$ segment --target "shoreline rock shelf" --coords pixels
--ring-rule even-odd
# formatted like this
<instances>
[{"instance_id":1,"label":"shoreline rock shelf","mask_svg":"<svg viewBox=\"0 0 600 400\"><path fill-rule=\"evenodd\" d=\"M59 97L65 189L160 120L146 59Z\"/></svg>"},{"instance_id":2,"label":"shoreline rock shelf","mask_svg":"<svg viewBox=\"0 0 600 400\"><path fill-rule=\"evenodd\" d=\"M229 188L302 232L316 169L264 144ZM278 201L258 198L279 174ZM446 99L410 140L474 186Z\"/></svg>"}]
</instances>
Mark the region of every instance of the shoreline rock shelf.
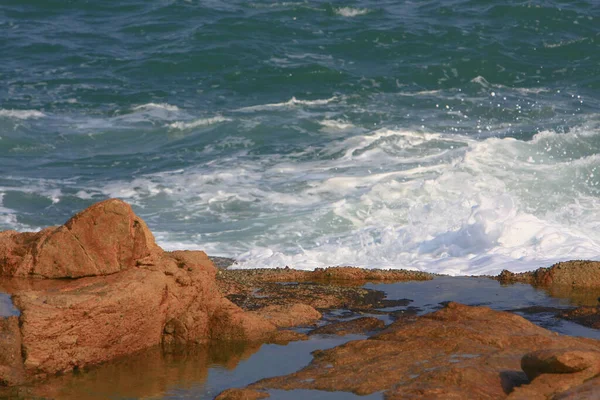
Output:
<instances>
[{"instance_id":1,"label":"shoreline rock shelf","mask_svg":"<svg viewBox=\"0 0 600 400\"><path fill-rule=\"evenodd\" d=\"M285 343L328 335L362 334L369 337L313 353L314 359L308 366L292 374L260 380L244 388L225 390L217 399L262 398L269 396L269 390L320 390L353 392L360 395L383 392L386 399L407 398L539 399L600 398L600 341L559 335L534 324L515 314L450 302L437 311L421 316L409 299L388 300L384 292L362 287L367 282L427 281L436 277L428 273L398 270L368 270L350 267L335 267L303 272L287 268L243 270L217 268L203 251L162 251L145 223L123 201L111 199L90 206L59 227L51 227L35 233L0 232L0 291L10 294L19 315L0 317L0 386L36 385L55 374L94 365L162 346L162 351L180 351L183 344L201 344L210 349L213 343L251 343L256 349L263 343ZM600 289L600 262L574 261L523 274L505 272L494 278L503 284L524 283L543 288L554 297L575 297L582 308L556 311L556 316L596 328L600 325L600 312L593 298ZM303 332L286 330L301 325ZM378 316L392 321L388 326Z\"/></svg>"},{"instance_id":2,"label":"shoreline rock shelf","mask_svg":"<svg viewBox=\"0 0 600 400\"><path fill-rule=\"evenodd\" d=\"M296 390L305 389L352 392L361 396L383 391L385 399L532 399L585 398L568 396L572 393L580 393L584 390L594 398L600 397L600 385L594 389L588 388L590 380L600 381L600 341L559 335L538 326L513 313L494 311L486 307L473 307L450 302L445 308L409 321L400 320L365 340L356 340L334 348L313 353L314 359L308 366L292 374L260 380L244 389L259 393L272 389ZM235 399L240 392L232 389L221 394L219 400Z\"/></svg>"}]
</instances>

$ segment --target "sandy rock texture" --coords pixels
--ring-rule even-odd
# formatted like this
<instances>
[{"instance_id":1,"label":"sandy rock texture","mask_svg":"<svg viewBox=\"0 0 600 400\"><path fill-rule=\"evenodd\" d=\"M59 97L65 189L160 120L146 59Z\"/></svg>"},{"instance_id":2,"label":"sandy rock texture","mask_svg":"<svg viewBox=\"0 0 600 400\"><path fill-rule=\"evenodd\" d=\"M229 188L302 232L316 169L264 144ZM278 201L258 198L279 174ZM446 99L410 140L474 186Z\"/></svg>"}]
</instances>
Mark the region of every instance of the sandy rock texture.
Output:
<instances>
[{"instance_id":1,"label":"sandy rock texture","mask_svg":"<svg viewBox=\"0 0 600 400\"><path fill-rule=\"evenodd\" d=\"M115 273L132 267L160 251L154 241L154 237L144 222L134 214L131 208L120 200L108 200L93 205L86 210L74 216L62 226L48 228L36 233L18 233L14 231L0 232L0 275L26 277L32 276L47 278L75 278L89 276L100 276Z\"/></svg>"},{"instance_id":2,"label":"sandy rock texture","mask_svg":"<svg viewBox=\"0 0 600 400\"><path fill-rule=\"evenodd\" d=\"M216 269L204 252L194 251L165 252L155 244L153 236L141 219L134 214L130 206L119 200L111 199L96 204L71 218L65 225L35 233L4 232L0 234L0 274L4 276L0 288L12 294L13 301L21 316L0 320L0 384L11 385L29 379L105 361L160 344L166 345L189 342L201 343L211 340L266 340L278 328L258 313L247 313L224 297L215 284ZM47 278L42 280L10 280L11 277Z\"/></svg>"},{"instance_id":3,"label":"sandy rock texture","mask_svg":"<svg viewBox=\"0 0 600 400\"><path fill-rule=\"evenodd\" d=\"M558 263L548 268L541 268L531 272L515 273L505 270L495 278L504 284L525 283L543 289L552 297L568 299L572 303L580 306L570 310L556 310L556 316L595 329L600 329L600 262L576 260Z\"/></svg>"},{"instance_id":4,"label":"sandy rock texture","mask_svg":"<svg viewBox=\"0 0 600 400\"><path fill-rule=\"evenodd\" d=\"M361 317L346 321L336 322L319 327L313 330L308 334L313 335L336 335L341 336L351 334L365 334L371 332L381 330L386 326L383 320L373 317Z\"/></svg>"},{"instance_id":5,"label":"sandy rock texture","mask_svg":"<svg viewBox=\"0 0 600 400\"><path fill-rule=\"evenodd\" d=\"M597 381L600 371L600 342L595 340L562 336L544 329L512 313L494 311L486 307L472 307L450 302L446 307L436 312L408 320L399 320L369 339L353 341L334 348L313 353L314 359L306 368L289 375L265 379L248 386L252 391L264 391L270 389L310 389L351 392L362 395L383 391L385 399L543 399L574 398L579 395L600 396L600 388L590 386L590 379Z\"/></svg>"},{"instance_id":6,"label":"sandy rock texture","mask_svg":"<svg viewBox=\"0 0 600 400\"><path fill-rule=\"evenodd\" d=\"M536 286L546 287L555 286L566 286L572 288L600 288L600 262L594 261L590 261L574 260L576 261L561 262L554 265L549 268L540 268L532 272L518 273L513 273L507 270L502 271L496 278L502 283L527 283Z\"/></svg>"}]
</instances>

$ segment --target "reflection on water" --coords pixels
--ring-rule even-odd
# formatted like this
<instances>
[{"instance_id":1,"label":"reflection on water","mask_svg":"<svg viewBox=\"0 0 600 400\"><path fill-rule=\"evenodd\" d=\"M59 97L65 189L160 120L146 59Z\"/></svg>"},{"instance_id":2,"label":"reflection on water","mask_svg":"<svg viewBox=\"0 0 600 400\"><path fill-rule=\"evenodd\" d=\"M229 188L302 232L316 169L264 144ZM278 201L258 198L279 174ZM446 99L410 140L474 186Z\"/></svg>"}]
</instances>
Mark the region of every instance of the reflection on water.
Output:
<instances>
[{"instance_id":1,"label":"reflection on water","mask_svg":"<svg viewBox=\"0 0 600 400\"><path fill-rule=\"evenodd\" d=\"M599 306L600 288L575 288L568 286L555 286L543 290L550 296L560 299L566 299L571 304L577 306Z\"/></svg>"},{"instance_id":2,"label":"reflection on water","mask_svg":"<svg viewBox=\"0 0 600 400\"><path fill-rule=\"evenodd\" d=\"M210 346L188 346L179 348L169 352L163 352L159 346L138 353L85 371L70 373L52 379L36 389L36 394L47 397L66 399L96 399L119 398L160 398L172 387L189 389L206 381L210 368L235 369L241 361L247 359L260 348L260 344L238 343L227 343L227 345L216 343Z\"/></svg>"},{"instance_id":3,"label":"reflection on water","mask_svg":"<svg viewBox=\"0 0 600 400\"><path fill-rule=\"evenodd\" d=\"M555 288L547 289L535 288L530 285L524 284L501 285L498 281L487 278L463 277L453 277L441 276L429 281L395 283L391 284L366 284L366 288L385 291L389 299L409 298L413 300L411 306L420 308L422 313L434 311L442 307L441 302L452 301L474 306L481 305L497 310L512 310L535 306L540 306L561 309L582 305L598 305L599 289L589 289ZM600 339L600 331L582 326L556 317L554 312L543 312L541 313L518 313L522 316L543 327L563 334Z\"/></svg>"},{"instance_id":4,"label":"reflection on water","mask_svg":"<svg viewBox=\"0 0 600 400\"><path fill-rule=\"evenodd\" d=\"M291 343L285 346L271 344L263 345L252 343L228 343L218 342L205 346L184 346L167 353L157 347L83 371L71 373L56 377L33 389L34 395L46 397L65 399L104 399L149 398L178 399L190 398L197 399L212 399L225 388L242 387L263 378L292 373L308 364L312 360L311 352L317 349L330 348L351 340L361 339L365 336L352 335L340 338L316 337L307 341Z\"/></svg>"},{"instance_id":5,"label":"reflection on water","mask_svg":"<svg viewBox=\"0 0 600 400\"><path fill-rule=\"evenodd\" d=\"M337 346L350 340L363 339L360 335L334 337L314 335L307 341L293 342L285 346L270 344L216 342L206 346L187 346L164 352L158 347L146 350L131 356L82 371L55 377L30 389L31 395L49 398L72 399L115 399L148 398L175 399L212 399L223 390L232 387L242 387L264 378L292 373L307 365L312 359L311 351ZM511 310L534 306L546 312L520 313L525 317L546 328L565 334L600 338L599 332L555 317L553 310L584 304L596 304L598 295L596 291L577 291L561 289L543 290L520 284L502 286L495 280L483 278L449 277L439 277L430 281L387 284L366 284L367 288L381 290L387 293L389 299L413 299L409 306L393 309L419 308L421 314L441 308L440 302L455 301L471 305L485 305L498 310ZM354 398L351 394L301 391L273 391L272 398L298 400L307 398L338 399ZM14 281L3 286L5 291L28 288L31 283ZM6 310L11 304L7 294L0 297L0 310ZM377 393L364 399L381 399L381 394ZM33 285L47 285L48 283L37 282Z\"/></svg>"}]
</instances>

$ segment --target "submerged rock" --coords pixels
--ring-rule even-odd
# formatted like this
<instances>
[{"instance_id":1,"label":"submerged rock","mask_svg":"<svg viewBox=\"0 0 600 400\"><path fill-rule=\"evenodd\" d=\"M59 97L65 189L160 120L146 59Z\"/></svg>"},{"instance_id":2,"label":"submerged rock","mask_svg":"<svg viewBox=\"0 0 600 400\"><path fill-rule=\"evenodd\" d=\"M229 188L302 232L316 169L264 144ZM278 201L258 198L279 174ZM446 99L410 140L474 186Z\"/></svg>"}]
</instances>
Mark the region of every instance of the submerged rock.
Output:
<instances>
[{"instance_id":1,"label":"submerged rock","mask_svg":"<svg viewBox=\"0 0 600 400\"><path fill-rule=\"evenodd\" d=\"M19 329L19 324L18 317L0 318L0 386L10 386L20 384L25 381L25 372L22 364L21 351L21 337Z\"/></svg>"}]
</instances>

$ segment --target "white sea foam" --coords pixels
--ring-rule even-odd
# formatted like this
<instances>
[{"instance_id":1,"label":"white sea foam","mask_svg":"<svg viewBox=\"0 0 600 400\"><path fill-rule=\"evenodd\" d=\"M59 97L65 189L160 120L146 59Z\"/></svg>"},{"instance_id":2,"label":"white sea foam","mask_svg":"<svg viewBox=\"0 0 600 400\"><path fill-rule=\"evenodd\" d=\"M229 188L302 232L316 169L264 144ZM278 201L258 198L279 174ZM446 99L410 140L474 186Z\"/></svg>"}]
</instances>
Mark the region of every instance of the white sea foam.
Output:
<instances>
[{"instance_id":1,"label":"white sea foam","mask_svg":"<svg viewBox=\"0 0 600 400\"><path fill-rule=\"evenodd\" d=\"M0 117L12 118L17 119L23 120L30 119L36 119L41 118L47 116L44 113L36 110L14 110L0 109Z\"/></svg>"},{"instance_id":2,"label":"white sea foam","mask_svg":"<svg viewBox=\"0 0 600 400\"><path fill-rule=\"evenodd\" d=\"M236 110L237 111L244 112L261 111L282 108L291 108L297 106L320 106L328 104L339 100L340 99L336 96L327 99L307 100L299 100L293 97L289 100L285 102L279 103L273 103L246 107Z\"/></svg>"},{"instance_id":3,"label":"white sea foam","mask_svg":"<svg viewBox=\"0 0 600 400\"><path fill-rule=\"evenodd\" d=\"M365 267L406 268L450 274L494 274L506 267L514 271L529 270L561 260L577 258L597 258L600 253L600 218L594 211L600 201L569 184L575 179L585 183L581 175L600 165L600 158L591 156L572 161L546 157L543 162L531 163L528 156L548 154L542 137L552 137L557 144L569 137L549 132L529 142L492 138L481 141L453 135L385 129L335 142L328 151L343 154L334 159L299 161L280 156L274 160L261 160L233 168L224 168L230 161L222 160L212 171L190 170L148 177L146 182L135 181L136 193L110 192L106 194L132 197L144 202L145 193L165 193L166 187L189 210L230 223L234 228L197 238L216 254L237 256L240 268L289 266L308 269L330 265L356 265ZM438 148L423 158L399 156L430 148L435 144ZM163 239L166 246L172 245L167 234ZM391 143L396 146L393 151L385 147Z\"/></svg>"},{"instance_id":4,"label":"white sea foam","mask_svg":"<svg viewBox=\"0 0 600 400\"><path fill-rule=\"evenodd\" d=\"M547 48L555 48L565 46L572 44L588 41L591 39L587 38L583 37L584 38L580 38L569 40L562 40L558 42L552 43L548 43L544 42L544 47Z\"/></svg>"},{"instance_id":5,"label":"white sea foam","mask_svg":"<svg viewBox=\"0 0 600 400\"><path fill-rule=\"evenodd\" d=\"M106 183L98 187L77 187L76 195L84 199L102 196L123 198L132 203L157 233L158 242L167 249L202 248L212 254L237 257L240 268L288 266L307 269L332 265L415 269L448 274L495 274L506 268L515 271L530 270L562 260L578 258L598 258L600 253L600 198L600 157L596 153L600 132L597 126L590 123L565 133L544 130L527 141L508 138L476 139L472 137L404 129L356 130L349 135L329 140L323 147L262 155L248 150L256 144L250 139L227 136L210 144L203 151L228 150L224 155L190 167ZM44 191L49 198L60 200L62 195L51 182L37 182L30 187ZM0 209L0 218L10 225L15 212Z\"/></svg>"},{"instance_id":6,"label":"white sea foam","mask_svg":"<svg viewBox=\"0 0 600 400\"><path fill-rule=\"evenodd\" d=\"M326 128L334 130L346 130L350 129L355 128L355 125L346 121L340 120L336 120L326 119L319 122L324 128Z\"/></svg>"},{"instance_id":7,"label":"white sea foam","mask_svg":"<svg viewBox=\"0 0 600 400\"><path fill-rule=\"evenodd\" d=\"M134 107L133 106L133 110L143 110L158 109L165 110L171 112L176 112L180 110L177 106L168 104L166 103L148 103L146 104L141 105Z\"/></svg>"},{"instance_id":8,"label":"white sea foam","mask_svg":"<svg viewBox=\"0 0 600 400\"><path fill-rule=\"evenodd\" d=\"M334 11L337 14L344 17L354 17L362 15L364 15L370 12L370 10L368 9L357 8L347 7L341 7L339 8L335 8Z\"/></svg>"},{"instance_id":9,"label":"white sea foam","mask_svg":"<svg viewBox=\"0 0 600 400\"><path fill-rule=\"evenodd\" d=\"M189 122L180 121L174 122L168 125L171 129L175 129L184 130L191 129L202 126L206 126L215 124L223 122L231 121L232 119L220 116L216 116L214 117L197 119Z\"/></svg>"},{"instance_id":10,"label":"white sea foam","mask_svg":"<svg viewBox=\"0 0 600 400\"><path fill-rule=\"evenodd\" d=\"M470 81L477 84L478 84L484 88L491 88L500 89L508 91L515 91L525 95L533 94L537 94L551 92L551 89L543 87L539 88L531 88L509 87L504 85L498 84L492 84L486 80L483 76L477 76Z\"/></svg>"}]
</instances>

